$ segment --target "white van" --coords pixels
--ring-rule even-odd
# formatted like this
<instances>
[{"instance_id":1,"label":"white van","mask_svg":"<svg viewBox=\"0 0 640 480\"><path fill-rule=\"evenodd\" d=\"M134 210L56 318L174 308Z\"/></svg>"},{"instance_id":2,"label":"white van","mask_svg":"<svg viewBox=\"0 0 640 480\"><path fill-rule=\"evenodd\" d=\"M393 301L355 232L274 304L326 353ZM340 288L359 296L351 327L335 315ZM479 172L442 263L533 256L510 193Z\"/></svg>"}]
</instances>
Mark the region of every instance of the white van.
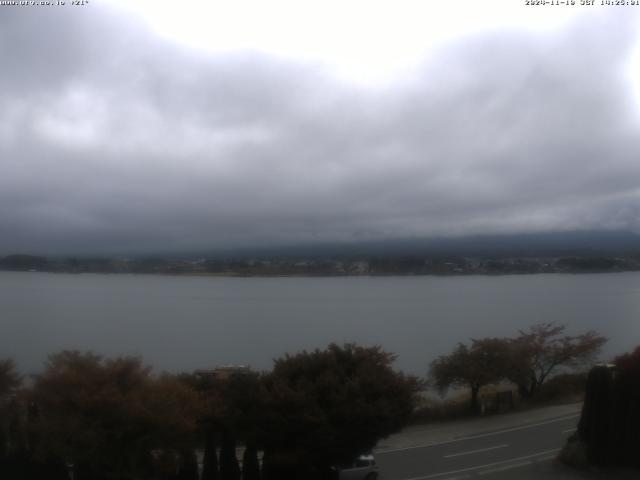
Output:
<instances>
[{"instance_id":1,"label":"white van","mask_svg":"<svg viewBox=\"0 0 640 480\"><path fill-rule=\"evenodd\" d=\"M378 480L378 469L373 455L369 454L365 455L359 455L353 462L333 468L337 474L335 478L338 480Z\"/></svg>"}]
</instances>

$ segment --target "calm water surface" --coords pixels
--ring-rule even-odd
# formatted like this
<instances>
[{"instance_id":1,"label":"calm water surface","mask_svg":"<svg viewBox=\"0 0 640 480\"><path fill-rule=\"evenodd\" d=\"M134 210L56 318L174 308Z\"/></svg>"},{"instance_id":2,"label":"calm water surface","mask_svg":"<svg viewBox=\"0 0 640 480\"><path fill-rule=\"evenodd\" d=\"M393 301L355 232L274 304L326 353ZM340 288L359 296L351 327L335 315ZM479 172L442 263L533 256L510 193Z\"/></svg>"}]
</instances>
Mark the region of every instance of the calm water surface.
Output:
<instances>
[{"instance_id":1,"label":"calm water surface","mask_svg":"<svg viewBox=\"0 0 640 480\"><path fill-rule=\"evenodd\" d=\"M90 350L106 354L136 354L161 370L188 370L228 363L246 363L258 369L269 368L273 359L287 352L326 346L330 342L357 342L363 344L379 344L398 355L397 367L422 376L433 358L471 337L512 335L531 324L545 320L566 323L572 333L594 328L610 338L604 357L627 350L640 343L640 273L580 275L543 274L514 276L295 278L223 278L85 274L81 275L0 272L0 357L12 356L24 372L37 372L48 354L66 348Z\"/></svg>"}]
</instances>

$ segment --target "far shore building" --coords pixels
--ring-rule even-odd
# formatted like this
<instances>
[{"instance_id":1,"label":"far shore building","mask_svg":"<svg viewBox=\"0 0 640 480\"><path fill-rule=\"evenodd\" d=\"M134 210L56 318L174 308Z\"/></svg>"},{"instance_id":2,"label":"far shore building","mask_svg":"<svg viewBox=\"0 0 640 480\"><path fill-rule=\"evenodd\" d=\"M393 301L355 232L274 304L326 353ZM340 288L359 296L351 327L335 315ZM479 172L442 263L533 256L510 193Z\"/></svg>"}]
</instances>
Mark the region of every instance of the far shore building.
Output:
<instances>
[{"instance_id":1,"label":"far shore building","mask_svg":"<svg viewBox=\"0 0 640 480\"><path fill-rule=\"evenodd\" d=\"M246 365L225 365L219 366L213 369L200 369L195 371L195 374L203 378L215 380L226 380L234 375L247 375L252 372L250 366Z\"/></svg>"}]
</instances>

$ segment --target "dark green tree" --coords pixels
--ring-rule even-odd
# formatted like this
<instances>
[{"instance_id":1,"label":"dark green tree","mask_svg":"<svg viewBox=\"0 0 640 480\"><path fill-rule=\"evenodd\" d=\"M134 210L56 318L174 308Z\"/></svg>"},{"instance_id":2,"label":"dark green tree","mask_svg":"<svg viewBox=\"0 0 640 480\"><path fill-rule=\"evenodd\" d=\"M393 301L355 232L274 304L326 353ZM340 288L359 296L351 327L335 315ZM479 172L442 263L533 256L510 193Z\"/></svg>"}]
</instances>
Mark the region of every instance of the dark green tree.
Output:
<instances>
[{"instance_id":1,"label":"dark green tree","mask_svg":"<svg viewBox=\"0 0 640 480\"><path fill-rule=\"evenodd\" d=\"M379 440L403 428L412 413L420 383L416 378L394 371L392 367L395 356L377 347L364 348L350 343L343 346L332 344L326 349L289 355L276 360L273 370L265 379L267 404L263 417L263 431L268 433L261 439L266 453L264 479L308 478L319 473L325 477L329 476L330 466L353 460L358 455L371 450Z\"/></svg>"},{"instance_id":2,"label":"dark green tree","mask_svg":"<svg viewBox=\"0 0 640 480\"><path fill-rule=\"evenodd\" d=\"M569 439L568 451L583 451L589 462L599 466L608 466L640 468L640 458L637 452L640 441L640 346L635 351L617 357L612 364L596 366L589 371L584 402L576 435Z\"/></svg>"},{"instance_id":3,"label":"dark green tree","mask_svg":"<svg viewBox=\"0 0 640 480\"><path fill-rule=\"evenodd\" d=\"M204 416L201 420L202 427L205 432L205 465L203 475L207 478L214 478L215 465L208 467L210 460L214 462L215 458L213 454L215 439L222 439L219 462L219 478L236 478L240 471L235 454L235 444L257 447L262 426L261 417L265 402L265 394L260 374L242 369L236 372L230 370L222 375L210 374L202 376L195 380L190 380L202 394L206 400L207 408Z\"/></svg>"}]
</instances>

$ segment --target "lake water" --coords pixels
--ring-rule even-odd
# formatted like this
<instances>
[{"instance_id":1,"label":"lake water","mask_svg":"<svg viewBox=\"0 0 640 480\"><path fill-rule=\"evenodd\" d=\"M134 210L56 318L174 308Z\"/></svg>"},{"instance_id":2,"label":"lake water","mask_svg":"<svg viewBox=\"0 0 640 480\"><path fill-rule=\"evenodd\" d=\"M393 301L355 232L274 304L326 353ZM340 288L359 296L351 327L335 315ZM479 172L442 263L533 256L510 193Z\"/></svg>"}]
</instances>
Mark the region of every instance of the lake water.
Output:
<instances>
[{"instance_id":1,"label":"lake water","mask_svg":"<svg viewBox=\"0 0 640 480\"><path fill-rule=\"evenodd\" d=\"M605 358L640 345L640 273L564 275L558 274L504 276L295 278L231 278L134 275L61 274L0 272L0 358L12 356L24 372L39 371L47 355L65 348L97 351L106 355L125 354L139 355L158 369L177 371L234 363L248 364L257 369L269 369L274 358L286 353L326 346L330 342L355 342L365 345L378 344L398 355L396 366L408 372L424 376L430 362L438 355L450 351L456 343L474 337L515 335L518 330L540 321L564 322L572 334L594 329L611 338L603 354Z\"/></svg>"}]
</instances>

